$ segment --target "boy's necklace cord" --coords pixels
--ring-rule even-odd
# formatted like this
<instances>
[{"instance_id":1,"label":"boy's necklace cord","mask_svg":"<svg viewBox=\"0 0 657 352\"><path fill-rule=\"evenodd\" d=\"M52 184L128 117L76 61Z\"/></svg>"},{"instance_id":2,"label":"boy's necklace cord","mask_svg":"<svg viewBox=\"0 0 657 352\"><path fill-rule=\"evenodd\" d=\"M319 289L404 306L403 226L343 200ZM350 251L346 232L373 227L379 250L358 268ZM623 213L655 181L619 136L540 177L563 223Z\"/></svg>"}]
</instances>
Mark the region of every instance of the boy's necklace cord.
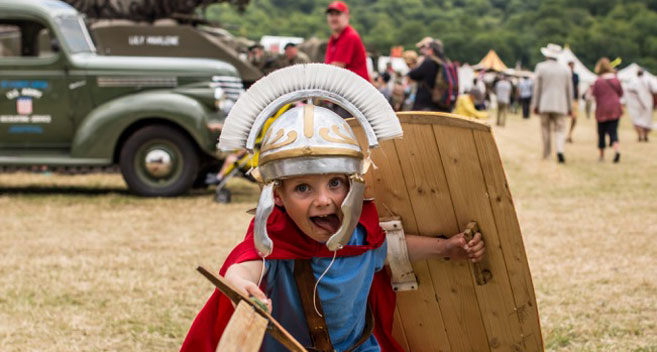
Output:
<instances>
[{"instance_id":1,"label":"boy's necklace cord","mask_svg":"<svg viewBox=\"0 0 657 352\"><path fill-rule=\"evenodd\" d=\"M318 279L315 284L313 292L313 304L315 311L316 312L318 316L323 317L323 316L319 311L316 304L317 290L318 285L321 280L326 274L333 264L336 258L337 253L337 249L335 252L334 250L334 255L330 263L322 274Z\"/></svg>"}]
</instances>

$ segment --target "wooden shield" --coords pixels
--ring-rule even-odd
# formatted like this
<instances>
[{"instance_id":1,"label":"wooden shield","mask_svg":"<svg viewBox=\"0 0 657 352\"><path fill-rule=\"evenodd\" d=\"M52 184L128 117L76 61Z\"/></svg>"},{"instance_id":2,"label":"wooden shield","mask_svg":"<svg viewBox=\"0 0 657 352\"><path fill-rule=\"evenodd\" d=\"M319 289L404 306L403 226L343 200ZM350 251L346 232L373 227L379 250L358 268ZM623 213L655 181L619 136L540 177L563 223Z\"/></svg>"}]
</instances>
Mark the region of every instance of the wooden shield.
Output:
<instances>
[{"instance_id":1,"label":"wooden shield","mask_svg":"<svg viewBox=\"0 0 657 352\"><path fill-rule=\"evenodd\" d=\"M543 351L543 345L534 290L518 221L500 157L490 127L486 124L449 114L430 112L398 113L404 132L403 139L383 142L380 147L372 151L371 157L376 167L367 173L367 196L375 198L380 217L400 216L405 233L429 236L445 235L449 236L462 232L470 221L477 221L487 247L482 265L493 275L484 285L478 285L473 275L472 264L467 261L453 261L433 260L412 263L420 287L415 291L398 292L395 316L394 335L407 351ZM367 144L363 133L356 120L350 122L362 146Z\"/></svg>"}]
</instances>

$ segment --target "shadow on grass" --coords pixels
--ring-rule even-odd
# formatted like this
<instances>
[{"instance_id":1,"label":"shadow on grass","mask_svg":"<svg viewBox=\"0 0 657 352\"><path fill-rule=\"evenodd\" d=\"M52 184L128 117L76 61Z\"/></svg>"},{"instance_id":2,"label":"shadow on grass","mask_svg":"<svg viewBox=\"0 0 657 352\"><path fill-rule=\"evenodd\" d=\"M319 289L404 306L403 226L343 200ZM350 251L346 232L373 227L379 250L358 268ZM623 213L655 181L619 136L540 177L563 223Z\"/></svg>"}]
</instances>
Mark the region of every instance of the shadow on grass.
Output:
<instances>
[{"instance_id":1,"label":"shadow on grass","mask_svg":"<svg viewBox=\"0 0 657 352\"><path fill-rule=\"evenodd\" d=\"M100 195L113 194L130 195L130 193L127 189L119 187L108 188L73 186L22 186L20 187L0 187L0 195Z\"/></svg>"},{"instance_id":2,"label":"shadow on grass","mask_svg":"<svg viewBox=\"0 0 657 352\"><path fill-rule=\"evenodd\" d=\"M20 184L4 183L0 180L0 196L36 199L46 199L66 197L83 198L94 198L103 199L108 197L130 202L149 199L156 199L159 197L143 197L135 195L126 187L124 183L116 180L116 176L108 176L104 174L96 174L84 175L78 178L68 177L52 177L44 178L39 175L28 174L24 173L10 176L13 180L21 178L24 183ZM242 177L233 177L225 187L232 195L231 203L257 202L259 194L259 186L255 183ZM215 198L215 185L206 187L194 188L184 194L170 198L191 199L201 199L206 197L210 200Z\"/></svg>"},{"instance_id":3,"label":"shadow on grass","mask_svg":"<svg viewBox=\"0 0 657 352\"><path fill-rule=\"evenodd\" d=\"M68 186L53 186L32 185L28 186L16 186L14 187L0 186L0 196L24 196L28 197L39 196L99 196L114 195L123 197L127 200L152 199L152 197L142 197L132 194L127 188L117 187ZM259 193L257 187L255 189L239 186L231 188L232 198L231 203L240 203L257 202ZM193 189L186 193L173 198L201 198L206 197L214 199L215 195L215 188L213 187L198 189Z\"/></svg>"},{"instance_id":4,"label":"shadow on grass","mask_svg":"<svg viewBox=\"0 0 657 352\"><path fill-rule=\"evenodd\" d=\"M0 195L94 195L107 195L111 194L122 195L138 199L147 197L142 197L132 194L127 188L117 187L102 187L80 186L53 186L31 185L29 186L24 186L8 187L4 186L0 187ZM194 189L178 197L186 197L209 196L214 194L214 189L209 188L205 189Z\"/></svg>"}]
</instances>

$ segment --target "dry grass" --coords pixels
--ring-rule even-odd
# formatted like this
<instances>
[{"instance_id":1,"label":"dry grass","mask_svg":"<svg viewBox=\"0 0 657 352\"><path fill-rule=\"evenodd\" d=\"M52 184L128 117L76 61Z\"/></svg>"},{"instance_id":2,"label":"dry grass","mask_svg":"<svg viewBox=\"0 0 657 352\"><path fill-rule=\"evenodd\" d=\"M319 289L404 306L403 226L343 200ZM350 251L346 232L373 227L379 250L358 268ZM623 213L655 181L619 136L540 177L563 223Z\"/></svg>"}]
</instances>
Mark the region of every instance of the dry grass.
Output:
<instances>
[{"instance_id":1,"label":"dry grass","mask_svg":"<svg viewBox=\"0 0 657 352\"><path fill-rule=\"evenodd\" d=\"M201 263L216 268L243 231L250 217L243 211L255 203L258 188L244 182L233 183L235 204L221 205L212 202L210 193L174 199L141 199L126 195L122 179L117 175L63 176L52 175L15 174L0 176L2 185L11 184L8 195L0 197L2 213L0 232L0 351L120 350L125 351L174 350L179 346L193 317L212 289L194 268ZM65 194L52 187L50 193L42 194L43 188L33 188L37 183L41 187L52 184L67 185ZM27 185L28 194L15 193L19 184Z\"/></svg>"},{"instance_id":2,"label":"dry grass","mask_svg":"<svg viewBox=\"0 0 657 352\"><path fill-rule=\"evenodd\" d=\"M627 118L622 119L620 135L622 160L620 164L611 164L611 151L603 163L598 162L597 141L594 121L580 118L576 127L573 144L566 144L567 165L558 165L554 160L544 161L538 157L542 154L538 118L525 121L515 117L506 128L495 131L518 212L537 295L546 349L557 351L657 351L657 283L657 245L653 237L657 232L657 144L636 143L636 137Z\"/></svg>"},{"instance_id":3,"label":"dry grass","mask_svg":"<svg viewBox=\"0 0 657 352\"><path fill-rule=\"evenodd\" d=\"M63 176L21 173L0 175L0 346L1 351L106 351L177 350L194 316L212 290L209 284L193 270L200 263L216 269L242 234L250 217L244 211L255 204L257 188L238 179L230 185L235 191L233 205L213 204L210 191L175 199L139 199L126 194L120 175ZM622 164L598 163L593 122L582 118L575 135L575 143L566 146L567 165L541 160L539 127L536 117L526 122L513 115L505 128L495 130L522 226L536 289L546 349L553 351L657 351L657 249L652 236L657 233L657 141L639 145L626 119L621 126Z\"/></svg>"}]
</instances>

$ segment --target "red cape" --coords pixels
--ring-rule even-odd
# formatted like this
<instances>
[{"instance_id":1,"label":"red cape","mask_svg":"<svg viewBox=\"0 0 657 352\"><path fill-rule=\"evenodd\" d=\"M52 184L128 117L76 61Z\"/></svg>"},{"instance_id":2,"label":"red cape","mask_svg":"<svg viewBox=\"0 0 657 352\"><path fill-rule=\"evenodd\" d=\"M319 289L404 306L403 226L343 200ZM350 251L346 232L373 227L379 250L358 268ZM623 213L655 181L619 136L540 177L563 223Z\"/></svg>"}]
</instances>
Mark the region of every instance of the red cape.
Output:
<instances>
[{"instance_id":1,"label":"red cape","mask_svg":"<svg viewBox=\"0 0 657 352\"><path fill-rule=\"evenodd\" d=\"M333 258L333 252L329 251L324 244L318 243L302 233L284 211L275 208L268 220L267 225L268 234L274 243L273 252L267 259L309 259L313 257ZM195 319L181 348L185 352L194 352L201 351L214 352L221 336L234 310L231 301L217 289L213 294ZM385 270L381 270L374 275L369 297L369 302L372 308L375 323L374 334L383 352L399 352L404 351L392 336L392 328L395 305L395 294L391 287L389 276ZM385 234L379 225L378 213L373 202L365 201L359 222L366 230L366 245L356 246L348 246L338 251L337 256L352 256L361 254L368 250L380 247L385 242ZM254 246L253 235L254 222L252 220L244 240L232 250L220 270L222 276L231 264L260 259Z\"/></svg>"}]
</instances>

